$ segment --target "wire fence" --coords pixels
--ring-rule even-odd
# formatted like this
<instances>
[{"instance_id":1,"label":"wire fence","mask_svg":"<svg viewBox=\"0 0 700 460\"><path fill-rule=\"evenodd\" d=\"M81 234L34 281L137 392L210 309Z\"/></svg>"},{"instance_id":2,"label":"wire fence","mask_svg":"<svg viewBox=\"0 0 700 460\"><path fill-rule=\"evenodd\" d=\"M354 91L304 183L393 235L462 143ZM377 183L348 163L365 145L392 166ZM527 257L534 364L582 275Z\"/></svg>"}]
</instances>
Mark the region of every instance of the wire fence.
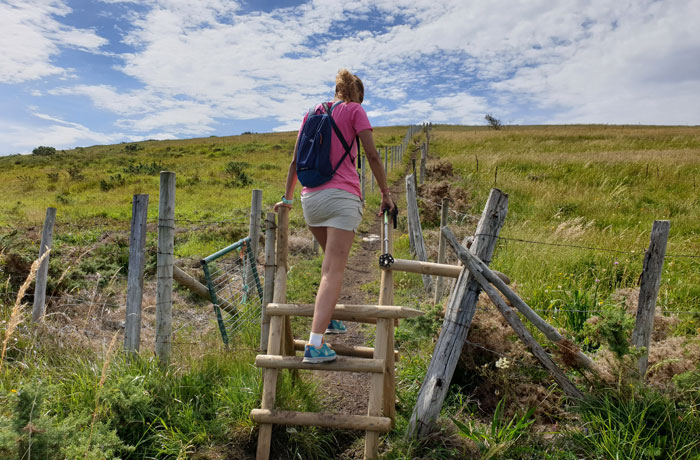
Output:
<instances>
[{"instance_id":1,"label":"wire fence","mask_svg":"<svg viewBox=\"0 0 700 460\"><path fill-rule=\"evenodd\" d=\"M251 239L247 237L207 257L202 260L202 268L213 304L222 339L227 347L229 343L229 335L235 334L245 325L252 322L261 323L263 293L261 277L259 274L256 260L251 249Z\"/></svg>"}]
</instances>

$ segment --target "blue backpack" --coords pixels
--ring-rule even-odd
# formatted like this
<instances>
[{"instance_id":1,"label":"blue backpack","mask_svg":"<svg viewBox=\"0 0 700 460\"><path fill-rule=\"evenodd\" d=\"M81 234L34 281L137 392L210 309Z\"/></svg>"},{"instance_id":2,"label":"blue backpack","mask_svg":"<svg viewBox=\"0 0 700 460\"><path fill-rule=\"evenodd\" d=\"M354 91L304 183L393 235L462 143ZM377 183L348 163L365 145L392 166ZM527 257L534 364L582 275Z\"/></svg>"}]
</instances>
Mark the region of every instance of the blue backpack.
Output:
<instances>
[{"instance_id":1,"label":"blue backpack","mask_svg":"<svg viewBox=\"0 0 700 460\"><path fill-rule=\"evenodd\" d=\"M306 187L317 187L329 181L350 152L354 141L349 147L332 117L332 112L335 107L344 101L339 101L329 107L327 103L322 104L323 110L320 114L313 108L309 110L306 121L299 136L296 157L296 170L297 176L302 185ZM334 131L345 149L345 153L334 167L331 163L330 156L331 138Z\"/></svg>"}]
</instances>

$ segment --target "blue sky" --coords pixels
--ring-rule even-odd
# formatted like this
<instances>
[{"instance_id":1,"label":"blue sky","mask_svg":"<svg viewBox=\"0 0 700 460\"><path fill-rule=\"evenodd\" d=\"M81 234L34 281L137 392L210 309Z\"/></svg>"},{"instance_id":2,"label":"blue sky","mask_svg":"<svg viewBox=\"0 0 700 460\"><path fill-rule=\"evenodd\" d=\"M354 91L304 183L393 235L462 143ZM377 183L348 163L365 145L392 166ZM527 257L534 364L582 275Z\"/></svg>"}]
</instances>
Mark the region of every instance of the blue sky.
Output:
<instances>
[{"instance_id":1,"label":"blue sky","mask_svg":"<svg viewBox=\"0 0 700 460\"><path fill-rule=\"evenodd\" d=\"M521 1L359 0L273 1L179 0L0 0L0 155L29 152L39 144L63 148L149 139L185 138L298 129L301 114L313 103L332 97L336 70L346 67L364 79L366 91L365 107L374 126L424 122L482 125L487 112L510 124L610 123L700 125L700 0L525 0Z\"/></svg>"}]
</instances>

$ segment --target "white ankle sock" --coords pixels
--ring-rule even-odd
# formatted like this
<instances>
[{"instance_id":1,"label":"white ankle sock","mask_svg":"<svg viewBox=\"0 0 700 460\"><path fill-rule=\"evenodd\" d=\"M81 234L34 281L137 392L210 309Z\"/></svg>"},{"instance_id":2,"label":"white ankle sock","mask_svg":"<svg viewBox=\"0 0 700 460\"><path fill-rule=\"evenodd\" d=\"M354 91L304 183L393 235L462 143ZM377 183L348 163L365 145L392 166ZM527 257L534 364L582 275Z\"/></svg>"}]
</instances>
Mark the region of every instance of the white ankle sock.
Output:
<instances>
[{"instance_id":1,"label":"white ankle sock","mask_svg":"<svg viewBox=\"0 0 700 460\"><path fill-rule=\"evenodd\" d=\"M315 333L311 332L310 334L309 343L315 347L320 348L322 343L323 335L324 334Z\"/></svg>"}]
</instances>

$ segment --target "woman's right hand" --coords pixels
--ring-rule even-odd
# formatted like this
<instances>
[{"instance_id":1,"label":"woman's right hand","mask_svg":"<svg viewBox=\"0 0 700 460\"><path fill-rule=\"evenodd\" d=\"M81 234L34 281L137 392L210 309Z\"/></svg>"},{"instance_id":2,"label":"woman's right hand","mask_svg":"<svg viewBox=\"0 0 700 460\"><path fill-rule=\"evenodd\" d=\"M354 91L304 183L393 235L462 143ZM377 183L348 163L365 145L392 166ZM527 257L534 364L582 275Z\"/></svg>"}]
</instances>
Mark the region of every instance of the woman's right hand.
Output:
<instances>
[{"instance_id":1,"label":"woman's right hand","mask_svg":"<svg viewBox=\"0 0 700 460\"><path fill-rule=\"evenodd\" d=\"M382 195L382 201L380 206L380 210L377 216L381 216L384 211L388 210L391 214L396 206L390 194L385 194L387 195Z\"/></svg>"},{"instance_id":2,"label":"woman's right hand","mask_svg":"<svg viewBox=\"0 0 700 460\"><path fill-rule=\"evenodd\" d=\"M274 212L276 212L277 213L280 207L285 207L290 209L291 211L292 205L286 204L281 201L276 203L275 204L273 207Z\"/></svg>"}]
</instances>

